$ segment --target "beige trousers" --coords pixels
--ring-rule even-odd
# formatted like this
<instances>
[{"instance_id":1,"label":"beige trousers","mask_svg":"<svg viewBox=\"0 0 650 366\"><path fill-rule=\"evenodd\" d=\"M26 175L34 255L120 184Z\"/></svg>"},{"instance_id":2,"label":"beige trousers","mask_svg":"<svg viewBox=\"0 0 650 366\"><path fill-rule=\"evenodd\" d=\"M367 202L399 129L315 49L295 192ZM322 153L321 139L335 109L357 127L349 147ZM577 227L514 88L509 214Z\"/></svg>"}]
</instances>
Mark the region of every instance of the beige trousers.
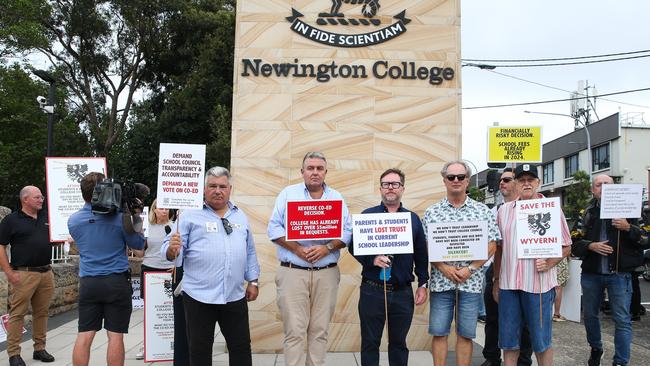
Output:
<instances>
[{"instance_id":1,"label":"beige trousers","mask_svg":"<svg viewBox=\"0 0 650 366\"><path fill-rule=\"evenodd\" d=\"M32 308L32 336L34 343L34 350L45 350L49 303L54 292L54 276L52 270L42 273L37 272L17 271L20 275L20 282L15 286L10 286L9 307L9 321L7 339L7 352L9 356L20 355L21 350L20 346L24 321L24 317L27 313L30 303Z\"/></svg>"},{"instance_id":2,"label":"beige trousers","mask_svg":"<svg viewBox=\"0 0 650 366\"><path fill-rule=\"evenodd\" d=\"M338 266L316 271L310 271L294 268L280 267L276 275L277 294L277 302L283 322L284 332L284 348L285 364L289 366L320 366L325 365L329 324L334 313L336 304L340 274Z\"/></svg>"}]
</instances>

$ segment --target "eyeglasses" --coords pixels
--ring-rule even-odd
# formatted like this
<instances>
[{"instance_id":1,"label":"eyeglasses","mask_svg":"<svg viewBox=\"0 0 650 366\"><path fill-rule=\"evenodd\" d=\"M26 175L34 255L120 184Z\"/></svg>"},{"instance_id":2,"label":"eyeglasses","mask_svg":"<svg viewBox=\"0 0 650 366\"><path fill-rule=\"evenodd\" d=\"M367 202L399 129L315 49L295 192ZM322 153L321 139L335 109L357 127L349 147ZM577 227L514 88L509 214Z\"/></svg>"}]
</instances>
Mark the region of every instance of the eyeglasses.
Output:
<instances>
[{"instance_id":1,"label":"eyeglasses","mask_svg":"<svg viewBox=\"0 0 650 366\"><path fill-rule=\"evenodd\" d=\"M225 218L221 218L221 220L227 235L229 235L233 232L233 228L230 222Z\"/></svg>"},{"instance_id":2,"label":"eyeglasses","mask_svg":"<svg viewBox=\"0 0 650 366\"><path fill-rule=\"evenodd\" d=\"M400 182L381 182L380 184L381 188L386 189L392 188L393 189L397 189L403 186L404 185Z\"/></svg>"},{"instance_id":3,"label":"eyeglasses","mask_svg":"<svg viewBox=\"0 0 650 366\"><path fill-rule=\"evenodd\" d=\"M461 181L465 180L467 176L466 174L461 174L455 175L451 174L453 175L447 175L446 178L448 181L452 182L456 179L458 179L460 181Z\"/></svg>"},{"instance_id":4,"label":"eyeglasses","mask_svg":"<svg viewBox=\"0 0 650 366\"><path fill-rule=\"evenodd\" d=\"M500 182L507 183L508 183L514 180L514 178L510 177L505 177L500 179Z\"/></svg>"}]
</instances>

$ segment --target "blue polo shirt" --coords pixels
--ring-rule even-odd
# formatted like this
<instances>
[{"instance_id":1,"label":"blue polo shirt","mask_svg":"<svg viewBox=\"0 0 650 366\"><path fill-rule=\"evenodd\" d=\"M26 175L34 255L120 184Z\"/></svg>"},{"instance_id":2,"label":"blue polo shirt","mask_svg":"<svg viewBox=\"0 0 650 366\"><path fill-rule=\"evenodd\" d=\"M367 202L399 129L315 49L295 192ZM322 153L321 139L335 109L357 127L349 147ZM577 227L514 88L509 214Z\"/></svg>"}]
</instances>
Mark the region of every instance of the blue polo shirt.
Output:
<instances>
[{"instance_id":1,"label":"blue polo shirt","mask_svg":"<svg viewBox=\"0 0 650 366\"><path fill-rule=\"evenodd\" d=\"M123 227L121 213L109 215L93 214L90 203L86 203L82 209L71 215L68 221L68 229L79 250L80 257L79 277L96 276L126 272L129 267L126 251L126 247L140 250L144 248L144 238L140 233L128 234Z\"/></svg>"}]
</instances>

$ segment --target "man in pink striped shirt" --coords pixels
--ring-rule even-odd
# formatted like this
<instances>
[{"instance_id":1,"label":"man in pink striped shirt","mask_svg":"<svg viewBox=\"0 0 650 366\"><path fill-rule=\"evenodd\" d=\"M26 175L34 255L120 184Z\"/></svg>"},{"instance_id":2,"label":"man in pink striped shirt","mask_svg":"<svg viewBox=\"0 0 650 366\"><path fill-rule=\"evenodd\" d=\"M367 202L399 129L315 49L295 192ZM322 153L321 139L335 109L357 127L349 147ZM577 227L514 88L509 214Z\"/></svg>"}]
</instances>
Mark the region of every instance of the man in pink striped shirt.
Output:
<instances>
[{"instance_id":1,"label":"man in pink striped shirt","mask_svg":"<svg viewBox=\"0 0 650 366\"><path fill-rule=\"evenodd\" d=\"M557 284L557 274L555 266L562 258L517 259L516 207L523 200L543 198L537 191L539 184L536 164L522 164L515 169L515 178L519 199L502 205L497 214L497 222L503 239L497 246L494 264L494 298L499 304L499 346L504 352L505 366L513 366L517 364L520 346L519 341L524 322L529 329L533 351L540 366L551 366L553 362L552 341L552 310L555 294L554 288ZM563 213L561 214L563 257L569 256L571 241L570 233Z\"/></svg>"}]
</instances>

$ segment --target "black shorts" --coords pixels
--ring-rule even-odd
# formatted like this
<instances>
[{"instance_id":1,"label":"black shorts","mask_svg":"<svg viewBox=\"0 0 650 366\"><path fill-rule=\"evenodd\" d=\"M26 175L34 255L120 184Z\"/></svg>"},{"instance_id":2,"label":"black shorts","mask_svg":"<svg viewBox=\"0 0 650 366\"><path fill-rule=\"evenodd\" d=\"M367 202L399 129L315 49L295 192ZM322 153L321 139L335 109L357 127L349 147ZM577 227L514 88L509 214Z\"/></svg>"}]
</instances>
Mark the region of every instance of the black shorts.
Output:
<instances>
[{"instance_id":1,"label":"black shorts","mask_svg":"<svg viewBox=\"0 0 650 366\"><path fill-rule=\"evenodd\" d=\"M128 333L128 331L132 309L132 289L127 273L114 274L101 276L80 277L79 300L79 315L78 332L95 331L99 331L102 327L102 322L106 330L117 333Z\"/></svg>"}]
</instances>

